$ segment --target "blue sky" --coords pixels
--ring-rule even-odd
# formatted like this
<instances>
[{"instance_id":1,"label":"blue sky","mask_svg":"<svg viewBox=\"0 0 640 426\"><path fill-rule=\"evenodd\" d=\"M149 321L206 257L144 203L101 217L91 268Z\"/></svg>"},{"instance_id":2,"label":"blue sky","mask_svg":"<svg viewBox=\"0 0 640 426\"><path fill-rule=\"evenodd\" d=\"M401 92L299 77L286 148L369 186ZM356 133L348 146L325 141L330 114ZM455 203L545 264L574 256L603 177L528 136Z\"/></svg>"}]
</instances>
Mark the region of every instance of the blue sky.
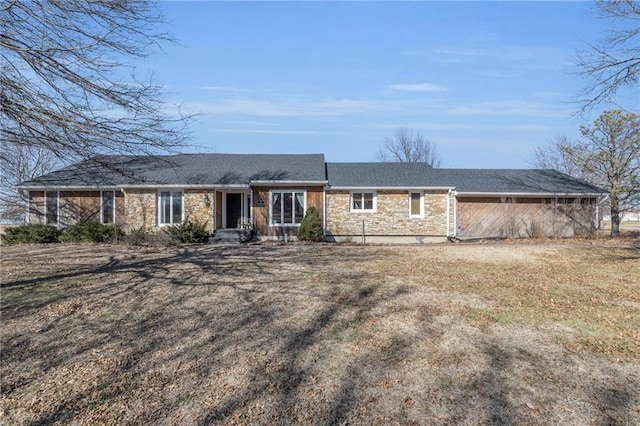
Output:
<instances>
[{"instance_id":1,"label":"blue sky","mask_svg":"<svg viewBox=\"0 0 640 426\"><path fill-rule=\"evenodd\" d=\"M168 102L181 105L182 112L200 114L191 127L194 147L184 149L190 152L257 153L325 153L327 161L376 161L376 152L384 139L402 125L418 131L438 145L444 167L477 168L528 168L532 151L558 134L578 137L580 125L592 121L597 113L589 117L574 116L578 108L573 102L585 82L571 70L577 49L601 39L606 23L595 17L591 2L351 2L347 3L325 2L161 2L160 6L169 24L166 28L181 44L164 46L164 51L146 59L143 66L154 72L154 82L166 85Z\"/></svg>"}]
</instances>

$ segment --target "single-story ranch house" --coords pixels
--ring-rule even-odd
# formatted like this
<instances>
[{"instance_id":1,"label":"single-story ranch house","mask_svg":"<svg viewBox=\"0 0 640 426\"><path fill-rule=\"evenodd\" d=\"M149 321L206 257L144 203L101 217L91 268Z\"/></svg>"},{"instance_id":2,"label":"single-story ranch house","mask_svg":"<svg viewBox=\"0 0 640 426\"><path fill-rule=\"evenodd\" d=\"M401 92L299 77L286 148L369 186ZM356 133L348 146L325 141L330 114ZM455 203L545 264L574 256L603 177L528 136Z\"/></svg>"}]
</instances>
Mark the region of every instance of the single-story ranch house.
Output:
<instances>
[{"instance_id":1,"label":"single-story ranch house","mask_svg":"<svg viewBox=\"0 0 640 426\"><path fill-rule=\"evenodd\" d=\"M96 220L106 224L119 224L125 231L138 230L156 232L167 226L187 220L205 222L211 231L232 228L252 229L257 239L286 239L294 237L308 207L315 206L321 215L326 240L422 242L459 238L550 236L571 236L589 233L598 227L606 191L552 170L438 169L423 163L326 163L323 154L297 155L228 154L180 154L165 156L102 156L75 164L20 184L17 188L28 192L28 222L66 226L79 221Z\"/></svg>"}]
</instances>

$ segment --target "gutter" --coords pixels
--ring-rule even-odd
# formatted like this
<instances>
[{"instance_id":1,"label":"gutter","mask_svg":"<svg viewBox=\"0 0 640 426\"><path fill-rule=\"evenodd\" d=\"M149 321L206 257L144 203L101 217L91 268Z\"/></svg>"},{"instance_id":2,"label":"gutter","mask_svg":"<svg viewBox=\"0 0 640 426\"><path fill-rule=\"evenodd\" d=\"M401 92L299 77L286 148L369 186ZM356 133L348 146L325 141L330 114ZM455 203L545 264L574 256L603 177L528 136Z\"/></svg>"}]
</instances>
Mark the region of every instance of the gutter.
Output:
<instances>
[{"instance_id":1,"label":"gutter","mask_svg":"<svg viewBox=\"0 0 640 426\"><path fill-rule=\"evenodd\" d=\"M419 186L331 186L329 190L452 190L456 188L453 186L439 187Z\"/></svg>"},{"instance_id":2,"label":"gutter","mask_svg":"<svg viewBox=\"0 0 640 426\"><path fill-rule=\"evenodd\" d=\"M606 193L564 193L548 192L546 193L538 192L470 192L457 192L456 195L459 196L486 196L490 197L503 196L512 196L535 197L545 198L546 197L556 197L560 196L569 197L599 197L604 195Z\"/></svg>"}]
</instances>

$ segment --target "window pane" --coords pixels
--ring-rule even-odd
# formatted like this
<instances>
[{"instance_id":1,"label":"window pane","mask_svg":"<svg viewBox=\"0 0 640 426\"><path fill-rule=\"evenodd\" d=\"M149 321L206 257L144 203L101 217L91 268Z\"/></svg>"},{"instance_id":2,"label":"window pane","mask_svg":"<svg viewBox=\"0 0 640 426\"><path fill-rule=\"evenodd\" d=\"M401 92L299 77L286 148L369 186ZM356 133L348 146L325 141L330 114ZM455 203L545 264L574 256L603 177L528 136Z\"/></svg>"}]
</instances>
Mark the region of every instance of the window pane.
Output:
<instances>
[{"instance_id":1,"label":"window pane","mask_svg":"<svg viewBox=\"0 0 640 426\"><path fill-rule=\"evenodd\" d=\"M421 213L421 204L420 202L421 198L420 193L411 193L411 207L410 214L413 215L420 215Z\"/></svg>"},{"instance_id":2,"label":"window pane","mask_svg":"<svg viewBox=\"0 0 640 426\"><path fill-rule=\"evenodd\" d=\"M295 223L301 223L303 219L304 215L304 193L295 193Z\"/></svg>"},{"instance_id":3,"label":"window pane","mask_svg":"<svg viewBox=\"0 0 640 426\"><path fill-rule=\"evenodd\" d=\"M114 224L114 192L110 191L106 191L102 193L102 204L101 209L102 207L101 215L103 224Z\"/></svg>"},{"instance_id":4,"label":"window pane","mask_svg":"<svg viewBox=\"0 0 640 426\"><path fill-rule=\"evenodd\" d=\"M182 222L182 192L172 192L172 223L176 224Z\"/></svg>"},{"instance_id":5,"label":"window pane","mask_svg":"<svg viewBox=\"0 0 640 426\"><path fill-rule=\"evenodd\" d=\"M353 204L352 209L354 210L358 210L362 209L362 193L353 193L352 197L353 201Z\"/></svg>"},{"instance_id":6,"label":"window pane","mask_svg":"<svg viewBox=\"0 0 640 426\"><path fill-rule=\"evenodd\" d=\"M58 225L58 191L48 191L45 193L46 203L46 223L51 224Z\"/></svg>"},{"instance_id":7,"label":"window pane","mask_svg":"<svg viewBox=\"0 0 640 426\"><path fill-rule=\"evenodd\" d=\"M272 193L272 224L276 224L281 223L281 207L282 209L281 200L281 194L279 193Z\"/></svg>"},{"instance_id":8,"label":"window pane","mask_svg":"<svg viewBox=\"0 0 640 426\"><path fill-rule=\"evenodd\" d=\"M373 210L373 193L364 193L364 209L367 210Z\"/></svg>"},{"instance_id":9,"label":"window pane","mask_svg":"<svg viewBox=\"0 0 640 426\"><path fill-rule=\"evenodd\" d=\"M160 192L160 224L170 224L171 206L171 192Z\"/></svg>"},{"instance_id":10,"label":"window pane","mask_svg":"<svg viewBox=\"0 0 640 426\"><path fill-rule=\"evenodd\" d=\"M293 224L293 200L292 193L283 193L283 222L285 224Z\"/></svg>"}]
</instances>

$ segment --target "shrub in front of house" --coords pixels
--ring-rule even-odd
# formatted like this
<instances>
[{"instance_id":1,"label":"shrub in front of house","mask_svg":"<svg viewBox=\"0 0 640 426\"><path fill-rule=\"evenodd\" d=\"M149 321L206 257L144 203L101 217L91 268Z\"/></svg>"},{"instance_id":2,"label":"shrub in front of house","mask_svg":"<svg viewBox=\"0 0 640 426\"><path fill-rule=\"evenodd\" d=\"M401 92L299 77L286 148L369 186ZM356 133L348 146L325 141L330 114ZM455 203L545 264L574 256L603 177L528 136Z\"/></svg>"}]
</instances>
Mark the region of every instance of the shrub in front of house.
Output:
<instances>
[{"instance_id":1,"label":"shrub in front of house","mask_svg":"<svg viewBox=\"0 0 640 426\"><path fill-rule=\"evenodd\" d=\"M58 243L61 232L57 227L51 225L37 224L29 224L20 226L7 228L1 237L3 244L34 243Z\"/></svg>"},{"instance_id":2,"label":"shrub in front of house","mask_svg":"<svg viewBox=\"0 0 640 426\"><path fill-rule=\"evenodd\" d=\"M318 242L323 240L322 220L318 211L314 206L308 208L299 228L297 234L297 238L302 241L313 241Z\"/></svg>"},{"instance_id":3,"label":"shrub in front of house","mask_svg":"<svg viewBox=\"0 0 640 426\"><path fill-rule=\"evenodd\" d=\"M183 223L167 227L164 231L175 241L179 243L205 243L210 235L207 229L206 223L203 223L195 221L185 221Z\"/></svg>"},{"instance_id":4,"label":"shrub in front of house","mask_svg":"<svg viewBox=\"0 0 640 426\"><path fill-rule=\"evenodd\" d=\"M88 222L78 223L65 228L59 238L60 242L91 242L96 243L121 241L124 237L124 232L118 227L114 225L104 225L96 221L90 221Z\"/></svg>"}]
</instances>

